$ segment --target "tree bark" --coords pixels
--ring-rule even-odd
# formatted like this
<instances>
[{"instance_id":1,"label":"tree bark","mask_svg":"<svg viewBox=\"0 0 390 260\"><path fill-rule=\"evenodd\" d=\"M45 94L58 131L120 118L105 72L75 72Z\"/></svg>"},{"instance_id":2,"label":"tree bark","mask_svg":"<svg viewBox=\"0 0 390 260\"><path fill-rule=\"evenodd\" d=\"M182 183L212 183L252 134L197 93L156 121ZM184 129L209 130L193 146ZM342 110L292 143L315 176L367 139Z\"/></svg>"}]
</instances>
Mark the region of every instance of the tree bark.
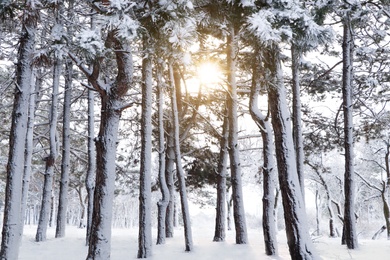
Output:
<instances>
[{"instance_id":1,"label":"tree bark","mask_svg":"<svg viewBox=\"0 0 390 260\"><path fill-rule=\"evenodd\" d=\"M352 112L353 106L352 102L353 58L353 48L352 30L353 30L347 13L343 23L343 42L342 46L343 52L343 66L342 87L343 103L344 125L344 137L345 159L344 193L345 198L344 209L344 223L343 232L345 241L342 239L342 243L347 245L348 249L354 249L358 248L358 244L356 231L354 203L355 198L354 191L355 187L354 183L355 179L354 167L353 138L353 119Z\"/></svg>"},{"instance_id":2,"label":"tree bark","mask_svg":"<svg viewBox=\"0 0 390 260\"><path fill-rule=\"evenodd\" d=\"M63 120L62 143L63 141L62 150L62 156L61 173L60 186L57 216L56 234L55 235L56 238L65 237L66 219L68 196L69 178L70 166L70 116L72 89L72 80L73 74L72 67L73 65L70 59L67 59L65 66L66 66L65 77L65 89L63 111Z\"/></svg>"},{"instance_id":3,"label":"tree bark","mask_svg":"<svg viewBox=\"0 0 390 260\"><path fill-rule=\"evenodd\" d=\"M22 19L22 31L19 44L18 61L16 69L16 82L12 115L12 121L9 139L9 153L6 171L7 175L5 193L4 216L3 221L0 259L4 260L11 259L18 259L21 231L20 222L21 224L21 189L23 173L23 164L19 162L24 162L25 158L24 152L26 141L27 126L29 106L29 101L31 93L31 85L33 72L32 63L32 59L35 48L35 37L37 26L38 13L34 8L34 4L26 0L26 4Z\"/></svg>"},{"instance_id":4,"label":"tree bark","mask_svg":"<svg viewBox=\"0 0 390 260\"><path fill-rule=\"evenodd\" d=\"M302 192L303 198L305 198L305 191L303 163L304 161L303 143L302 128L301 103L300 94L300 76L299 78L300 68L299 70L302 54L300 48L295 44L291 44L292 68L292 106L293 132L293 136L295 152L297 164L297 171Z\"/></svg>"},{"instance_id":5,"label":"tree bark","mask_svg":"<svg viewBox=\"0 0 390 260\"><path fill-rule=\"evenodd\" d=\"M85 181L85 184L87 192L87 215L86 238L86 245L89 245L92 223L93 205L94 205L93 201L94 197L95 183L96 175L95 177L96 167L96 152L94 138L95 133L94 128L94 93L92 90L88 90L88 140L87 144L88 148L88 164L87 173Z\"/></svg>"},{"instance_id":6,"label":"tree bark","mask_svg":"<svg viewBox=\"0 0 390 260\"><path fill-rule=\"evenodd\" d=\"M44 175L44 183L43 187L41 209L35 240L37 242L45 241L46 239L47 227L50 221L50 217L52 196L53 183L55 163L58 155L57 147L58 143L57 137L58 101L60 78L62 71L62 58L60 53L56 53L53 70L53 85L51 106L50 110L49 129L49 143L50 141L49 149L50 147L49 155L45 159L46 167ZM60 12L57 9L56 12Z\"/></svg>"},{"instance_id":7,"label":"tree bark","mask_svg":"<svg viewBox=\"0 0 390 260\"><path fill-rule=\"evenodd\" d=\"M191 227L189 211L187 198L187 194L184 173L181 161L180 140L179 127L178 112L176 100L175 88L173 72L172 64L173 63L169 62L169 74L171 89L171 100L173 125L174 139L175 162L176 166L176 172L179 185L179 190L181 202L182 215L184 227L185 245L185 251L189 252L193 250L192 232Z\"/></svg>"},{"instance_id":8,"label":"tree bark","mask_svg":"<svg viewBox=\"0 0 390 260\"><path fill-rule=\"evenodd\" d=\"M112 211L115 187L115 166L117 138L119 122L123 106L123 98L132 82L133 68L133 61L130 47L128 43L122 43L115 30L108 33L106 43L106 47L112 49L115 54L117 66L117 74L116 81L109 85L99 80L100 64L98 60L95 61L93 74L86 74L91 83L99 92L101 99L101 113L100 128L96 143L96 168L96 177L94 197L94 206L87 260L106 260L110 259Z\"/></svg>"},{"instance_id":9,"label":"tree bark","mask_svg":"<svg viewBox=\"0 0 390 260\"><path fill-rule=\"evenodd\" d=\"M291 129L289 123L290 119L285 90L283 83L283 74L281 64L279 46L273 44L267 48L264 60L267 71L269 75L267 79L270 83L268 90L268 94L272 119L272 125L274 130L277 162L280 188L281 190L285 219L286 233L291 258L295 260L306 259L317 259L314 248L308 232L308 226L304 209L304 205L297 172L293 141Z\"/></svg>"},{"instance_id":10,"label":"tree bark","mask_svg":"<svg viewBox=\"0 0 390 260\"><path fill-rule=\"evenodd\" d=\"M172 130L173 130L172 126L168 126L167 133L167 143L166 158L165 162L166 166L165 174L168 188L170 196L169 197L169 202L166 211L166 237L169 238L173 237L174 233L174 212L175 196L174 173L175 152L174 151L174 140Z\"/></svg>"},{"instance_id":11,"label":"tree bark","mask_svg":"<svg viewBox=\"0 0 390 260\"><path fill-rule=\"evenodd\" d=\"M233 204L233 213L236 235L236 244L244 244L248 243L246 224L245 213L243 201L241 174L240 154L238 144L238 120L237 111L238 107L237 92L236 80L235 76L236 70L237 42L235 33L237 33L233 25L229 30L229 35L227 38L227 75L229 96L228 99L227 104L229 127L229 136L228 141L231 175Z\"/></svg>"},{"instance_id":12,"label":"tree bark","mask_svg":"<svg viewBox=\"0 0 390 260\"><path fill-rule=\"evenodd\" d=\"M252 118L258 126L261 133L263 145L263 160L264 160L262 169L263 175L263 215L262 217L263 233L265 248L266 255L277 255L276 223L275 218L275 197L274 193L275 187L276 164L274 158L274 153L271 124L268 115L265 117L258 107L258 99L261 89L261 78L262 72L260 54L258 50L256 50L256 56L253 65L253 69L252 82L249 107L251 116Z\"/></svg>"},{"instance_id":13,"label":"tree bark","mask_svg":"<svg viewBox=\"0 0 390 260\"><path fill-rule=\"evenodd\" d=\"M150 46L146 43L149 39L144 36L144 49L146 56L142 61L142 104L141 127L141 151L140 182L139 205L139 225L138 248L137 258L146 258L151 256L152 246L152 233L151 228L152 224L151 219L151 173L152 163L151 159L152 149L152 85L153 87L152 78L152 63L151 54L148 49Z\"/></svg>"},{"instance_id":14,"label":"tree bark","mask_svg":"<svg viewBox=\"0 0 390 260\"><path fill-rule=\"evenodd\" d=\"M70 130L71 104L72 92L73 64L70 58L66 58L65 63L65 80L63 112L62 150L62 156L61 173L60 186L57 216L56 231L55 238L65 237L66 222L66 218L68 199L69 173L70 175ZM71 21L73 18L73 4L75 3L71 0L67 2L69 3L68 12L68 17ZM71 27L71 25L68 29L69 36L73 34Z\"/></svg>"},{"instance_id":15,"label":"tree bark","mask_svg":"<svg viewBox=\"0 0 390 260\"><path fill-rule=\"evenodd\" d=\"M162 76L162 68L159 63L157 66L156 79L157 77L157 91L158 113L158 139L159 147L158 145L159 159L159 182L162 198L157 202L158 210L158 223L157 244L165 244L166 236L166 220L167 208L169 203L170 197L170 193L167 184L165 174L165 162L166 158L165 145L164 117L164 94Z\"/></svg>"},{"instance_id":16,"label":"tree bark","mask_svg":"<svg viewBox=\"0 0 390 260\"><path fill-rule=\"evenodd\" d=\"M218 242L225 241L226 231L226 179L228 156L228 137L229 133L228 128L228 120L226 116L224 116L223 126L223 130L222 135L220 141L220 149L218 166L217 173L217 195L216 210L215 231L213 241Z\"/></svg>"}]
</instances>

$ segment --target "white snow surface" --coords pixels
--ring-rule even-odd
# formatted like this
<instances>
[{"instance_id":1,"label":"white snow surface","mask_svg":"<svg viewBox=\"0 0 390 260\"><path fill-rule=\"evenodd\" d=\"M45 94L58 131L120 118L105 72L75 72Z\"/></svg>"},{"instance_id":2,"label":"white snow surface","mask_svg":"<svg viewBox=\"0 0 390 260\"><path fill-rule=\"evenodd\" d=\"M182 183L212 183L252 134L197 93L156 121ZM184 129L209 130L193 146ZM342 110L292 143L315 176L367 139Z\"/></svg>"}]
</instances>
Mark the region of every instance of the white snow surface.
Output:
<instances>
[{"instance_id":1,"label":"white snow surface","mask_svg":"<svg viewBox=\"0 0 390 260\"><path fill-rule=\"evenodd\" d=\"M153 256L148 259L159 260L175 259L186 260L215 260L249 260L262 259L267 260L271 259L278 260L290 259L284 230L278 232L279 255L273 257L265 255L261 228L248 229L249 245L236 245L234 230L227 231L227 237L225 242L212 242L214 227L214 216L208 212L200 211L196 215L192 215L193 227L194 251L189 253L184 251L183 228L176 228L174 238L167 239L166 244L153 246ZM77 260L86 259L87 249L85 245L85 230L72 226L67 226L65 238L54 238L55 227L49 228L47 241L38 243L34 241L36 226L26 226L19 255L19 260ZM390 245L383 234L379 240L359 239L359 250L349 250L340 244L340 238L329 238L325 235L313 239L316 250L324 260L330 260L337 259L341 260L348 259L364 260L369 259L387 259L390 254ZM111 260L136 259L138 228L131 229L112 229L112 239ZM157 230L153 229L153 244L156 240Z\"/></svg>"}]
</instances>

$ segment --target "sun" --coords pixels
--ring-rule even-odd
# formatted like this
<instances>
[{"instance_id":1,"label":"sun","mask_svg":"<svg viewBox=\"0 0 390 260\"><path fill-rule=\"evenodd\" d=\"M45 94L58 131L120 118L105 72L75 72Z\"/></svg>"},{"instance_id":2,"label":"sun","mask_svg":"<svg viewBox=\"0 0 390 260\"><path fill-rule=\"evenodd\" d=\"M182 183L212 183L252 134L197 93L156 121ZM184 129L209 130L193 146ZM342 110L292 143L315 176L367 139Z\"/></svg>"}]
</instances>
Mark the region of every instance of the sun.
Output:
<instances>
[{"instance_id":1,"label":"sun","mask_svg":"<svg viewBox=\"0 0 390 260\"><path fill-rule=\"evenodd\" d=\"M212 85L216 85L217 84L221 81L222 73L220 69L216 63L210 62L203 62L197 66L197 76L201 84L206 87L212 87Z\"/></svg>"}]
</instances>

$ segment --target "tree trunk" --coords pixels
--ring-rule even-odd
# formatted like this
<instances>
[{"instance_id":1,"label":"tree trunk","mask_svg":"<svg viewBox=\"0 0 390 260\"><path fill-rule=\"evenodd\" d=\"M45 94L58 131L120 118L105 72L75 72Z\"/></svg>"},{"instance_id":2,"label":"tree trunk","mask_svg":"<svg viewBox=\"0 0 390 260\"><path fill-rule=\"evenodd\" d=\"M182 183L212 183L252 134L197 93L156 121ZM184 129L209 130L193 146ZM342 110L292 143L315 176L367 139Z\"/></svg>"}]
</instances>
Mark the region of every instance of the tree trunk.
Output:
<instances>
[{"instance_id":1,"label":"tree trunk","mask_svg":"<svg viewBox=\"0 0 390 260\"><path fill-rule=\"evenodd\" d=\"M32 2L27 1L22 19L22 33L20 39L18 57L18 61L16 69L16 82L11 126L9 140L9 153L6 171L7 175L5 193L4 217L3 220L1 249L0 254L0 259L4 260L11 259L18 259L21 231L20 222L21 224L21 195L23 171L24 165L19 162L24 162L25 158L24 152L25 148L29 107L29 102L31 91L31 86L33 71L31 58L33 57L35 46L35 35L37 27L37 21L38 15Z\"/></svg>"},{"instance_id":2,"label":"tree trunk","mask_svg":"<svg viewBox=\"0 0 390 260\"><path fill-rule=\"evenodd\" d=\"M228 188L227 191L226 199L227 209L227 230L232 230L232 223L231 218L232 214L231 210L233 201L232 196L228 191Z\"/></svg>"},{"instance_id":3,"label":"tree trunk","mask_svg":"<svg viewBox=\"0 0 390 260\"><path fill-rule=\"evenodd\" d=\"M98 75L100 71L99 61L95 61L93 73L87 75L92 85L99 91L101 99L101 113L100 128L96 143L96 168L96 177L94 197L94 206L88 254L87 260L106 260L110 259L112 211L115 188L115 168L116 150L119 122L123 106L123 98L132 82L133 68L133 61L130 47L127 42L123 44L118 38L116 30L108 32L106 46L112 49L116 56L117 70L117 74L116 81L110 85L108 85L100 81Z\"/></svg>"},{"instance_id":4,"label":"tree trunk","mask_svg":"<svg viewBox=\"0 0 390 260\"><path fill-rule=\"evenodd\" d=\"M85 181L85 184L87 192L87 215L86 238L86 245L89 245L92 223L92 217L93 209L94 201L93 203L95 186L96 158L96 153L94 139L94 97L94 93L92 90L88 90L88 150L88 164L87 173Z\"/></svg>"},{"instance_id":5,"label":"tree trunk","mask_svg":"<svg viewBox=\"0 0 390 260\"><path fill-rule=\"evenodd\" d=\"M297 164L297 171L302 192L303 198L305 198L304 171L303 170L304 155L303 148L302 125L301 113L300 84L300 76L299 78L300 68L299 70L302 54L302 52L296 44L291 44L292 68L292 107L293 117L292 115L293 123L293 137L294 143L295 153Z\"/></svg>"},{"instance_id":6,"label":"tree trunk","mask_svg":"<svg viewBox=\"0 0 390 260\"><path fill-rule=\"evenodd\" d=\"M280 50L278 45L270 45L266 51L264 59L266 69L269 75L267 79L270 83L268 90L269 101L275 138L276 154L280 187L281 191L285 218L286 234L291 258L295 260L306 259L316 259L317 257L314 252L314 248L308 232L308 226L304 209L303 199L296 167L296 163L291 129L289 123L290 119L285 90L283 83L283 75L280 58Z\"/></svg>"},{"instance_id":7,"label":"tree trunk","mask_svg":"<svg viewBox=\"0 0 390 260\"><path fill-rule=\"evenodd\" d=\"M91 235L90 239L88 256L87 259L91 260L102 259L100 260L110 259L111 235L112 212L115 184L115 163L116 151L117 133L119 124L120 114L116 108L119 104L115 97L102 97L101 120L99 135L98 135L96 143L96 155L97 161L96 178L94 198L94 207L92 219Z\"/></svg>"},{"instance_id":8,"label":"tree trunk","mask_svg":"<svg viewBox=\"0 0 390 260\"><path fill-rule=\"evenodd\" d=\"M72 67L73 65L70 59L67 59L65 66L66 66L65 77L65 89L63 111L63 120L62 143L63 141L62 150L62 156L61 173L60 186L57 216L56 234L55 235L56 238L65 237L66 218L68 198L69 175L70 169L70 116L72 89L72 80L73 74Z\"/></svg>"},{"instance_id":9,"label":"tree trunk","mask_svg":"<svg viewBox=\"0 0 390 260\"><path fill-rule=\"evenodd\" d=\"M356 249L358 245L356 230L356 223L354 205L354 188L355 190L354 182L355 178L353 157L354 159L353 146L353 120L352 111L353 107L352 100L353 62L352 64L353 56L353 51L352 26L348 16L344 19L343 32L343 42L342 46L343 50L343 74L342 78L343 84L342 88L343 100L344 128L345 165L344 188L345 199L344 208L344 225L343 232L345 241L341 240L347 245L348 249Z\"/></svg>"},{"instance_id":10,"label":"tree trunk","mask_svg":"<svg viewBox=\"0 0 390 260\"><path fill-rule=\"evenodd\" d=\"M45 158L46 166L44 177L44 182L42 195L42 199L41 210L37 230L36 236L35 238L36 242L45 241L46 237L47 227L50 221L51 204L52 194L55 163L58 153L57 148L58 144L57 137L57 125L58 101L60 78L61 73L62 69L62 58L59 53L56 53L53 70L53 82L52 99L50 113L49 128L49 134L50 150L49 155Z\"/></svg>"},{"instance_id":11,"label":"tree trunk","mask_svg":"<svg viewBox=\"0 0 390 260\"><path fill-rule=\"evenodd\" d=\"M237 44L234 26L231 26L229 35L227 39L227 75L229 95L227 103L229 127L229 136L228 140L230 163L232 188L233 204L233 212L236 235L236 244L244 244L248 243L245 214L243 199L241 177L241 170L240 157L238 143L238 120L237 111L238 107L237 92L236 80L235 76L236 70Z\"/></svg>"},{"instance_id":12,"label":"tree trunk","mask_svg":"<svg viewBox=\"0 0 390 260\"><path fill-rule=\"evenodd\" d=\"M217 173L217 195L216 210L215 231L213 241L218 242L225 241L226 231L226 198L226 179L228 156L228 137L229 133L228 128L228 119L224 114L223 130L220 142L220 149L218 166Z\"/></svg>"},{"instance_id":13,"label":"tree trunk","mask_svg":"<svg viewBox=\"0 0 390 260\"><path fill-rule=\"evenodd\" d=\"M61 173L60 186L58 206L57 214L56 229L55 238L65 237L66 222L66 218L68 199L69 174L70 170L70 128L71 106L72 92L73 64L70 58L67 58L65 62L65 81L64 96L63 113L62 150L62 156ZM69 17L68 17L71 21L73 18L73 0L70 0L68 9ZM71 27L68 27L68 32L70 36L73 33Z\"/></svg>"},{"instance_id":14,"label":"tree trunk","mask_svg":"<svg viewBox=\"0 0 390 260\"><path fill-rule=\"evenodd\" d=\"M151 228L152 224L151 219L151 182L152 160L151 158L152 150L152 89L153 85L152 80L152 64L151 53L146 52L146 57L143 58L142 63L142 104L141 127L141 154L140 179L139 210L139 225L138 248L137 258L146 258L152 255L152 233ZM144 51L148 51L149 46L146 42L150 39L144 36Z\"/></svg>"},{"instance_id":15,"label":"tree trunk","mask_svg":"<svg viewBox=\"0 0 390 260\"><path fill-rule=\"evenodd\" d=\"M184 173L181 161L180 141L179 130L178 110L177 107L175 89L173 70L171 62L169 64L169 76L171 84L171 98L172 112L174 139L175 162L176 166L176 172L179 185L179 190L181 202L182 214L184 227L185 245L185 251L189 252L193 250L192 232L191 227L189 211L187 198L187 194Z\"/></svg>"},{"instance_id":16,"label":"tree trunk","mask_svg":"<svg viewBox=\"0 0 390 260\"><path fill-rule=\"evenodd\" d=\"M164 94L162 78L162 70L161 65L157 64L157 69L156 75L157 81L157 91L158 113L158 139L159 147L158 145L159 153L159 182L162 198L157 202L158 210L158 225L157 244L165 244L166 232L166 218L167 208L169 203L170 193L167 184L165 174L165 161L166 157L165 148L165 142L164 119Z\"/></svg>"},{"instance_id":17,"label":"tree trunk","mask_svg":"<svg viewBox=\"0 0 390 260\"><path fill-rule=\"evenodd\" d=\"M166 166L165 174L168 188L170 196L169 197L169 202L166 211L166 237L169 238L173 237L174 231L174 212L175 196L174 173L174 162L175 158L173 133L172 132L173 128L169 125L167 132L168 132L167 139L166 158L165 162Z\"/></svg>"},{"instance_id":18,"label":"tree trunk","mask_svg":"<svg viewBox=\"0 0 390 260\"><path fill-rule=\"evenodd\" d=\"M263 159L264 161L262 170L263 174L263 213L262 220L265 251L267 255L276 255L277 253L276 224L275 219L275 197L274 193L275 187L276 164L274 158L274 152L272 136L272 130L268 115L264 116L258 107L258 96L260 95L261 87L261 78L262 72L260 54L258 49L255 54L256 55L253 67L252 84L251 89L249 109L252 118L258 126L261 133L263 145Z\"/></svg>"},{"instance_id":19,"label":"tree trunk","mask_svg":"<svg viewBox=\"0 0 390 260\"><path fill-rule=\"evenodd\" d=\"M42 84L42 80L35 76L36 79L35 84L35 93L32 93L30 97L27 127L26 142L24 168L23 173L21 205L21 217L20 221L21 221L20 225L21 229L20 234L22 237L23 233L25 216L26 214L27 204L31 174L31 163L34 146L33 138L34 130L35 111L37 106L38 100L38 92L40 91Z\"/></svg>"}]
</instances>

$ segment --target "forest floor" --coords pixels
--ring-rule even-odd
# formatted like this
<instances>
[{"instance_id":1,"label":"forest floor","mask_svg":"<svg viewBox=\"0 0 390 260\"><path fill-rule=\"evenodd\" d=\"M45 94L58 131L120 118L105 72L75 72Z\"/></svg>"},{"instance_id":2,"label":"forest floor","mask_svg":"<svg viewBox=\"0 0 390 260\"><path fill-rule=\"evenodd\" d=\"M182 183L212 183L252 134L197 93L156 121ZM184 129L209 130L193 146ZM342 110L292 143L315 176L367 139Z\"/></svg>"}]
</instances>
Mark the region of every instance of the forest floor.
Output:
<instances>
[{"instance_id":1,"label":"forest floor","mask_svg":"<svg viewBox=\"0 0 390 260\"><path fill-rule=\"evenodd\" d=\"M195 218L193 218L194 225L193 229L194 251L190 253L184 252L184 248L183 229L178 227L175 231L175 237L167 240L166 245L153 245L153 256L149 259L158 260L200 260L253 260L262 259L266 260L271 259L279 260L290 259L289 255L284 231L279 231L278 236L278 248L279 253L277 257L270 257L265 255L261 229L248 229L249 244L245 245L235 245L234 231L227 231L227 237L225 242L212 242L213 232L213 221L199 221ZM26 226L19 257L20 260L81 260L86 258L87 248L85 245L85 229L79 229L73 226L68 226L66 232L66 238L54 239L55 228L49 228L47 241L38 243L34 242L34 238L36 230L36 226ZM340 245L340 238L331 238L324 236L313 238L314 244L319 255L325 260L332 260L357 259L362 260L373 259L378 260L385 259L389 259L390 251L390 241L385 240L385 234L382 234L381 238L375 241L368 239L359 239L359 249L355 250L347 250L345 246ZM138 229L113 229L112 236L112 247L111 260L136 259ZM153 237L156 238L156 230L153 230Z\"/></svg>"}]
</instances>

